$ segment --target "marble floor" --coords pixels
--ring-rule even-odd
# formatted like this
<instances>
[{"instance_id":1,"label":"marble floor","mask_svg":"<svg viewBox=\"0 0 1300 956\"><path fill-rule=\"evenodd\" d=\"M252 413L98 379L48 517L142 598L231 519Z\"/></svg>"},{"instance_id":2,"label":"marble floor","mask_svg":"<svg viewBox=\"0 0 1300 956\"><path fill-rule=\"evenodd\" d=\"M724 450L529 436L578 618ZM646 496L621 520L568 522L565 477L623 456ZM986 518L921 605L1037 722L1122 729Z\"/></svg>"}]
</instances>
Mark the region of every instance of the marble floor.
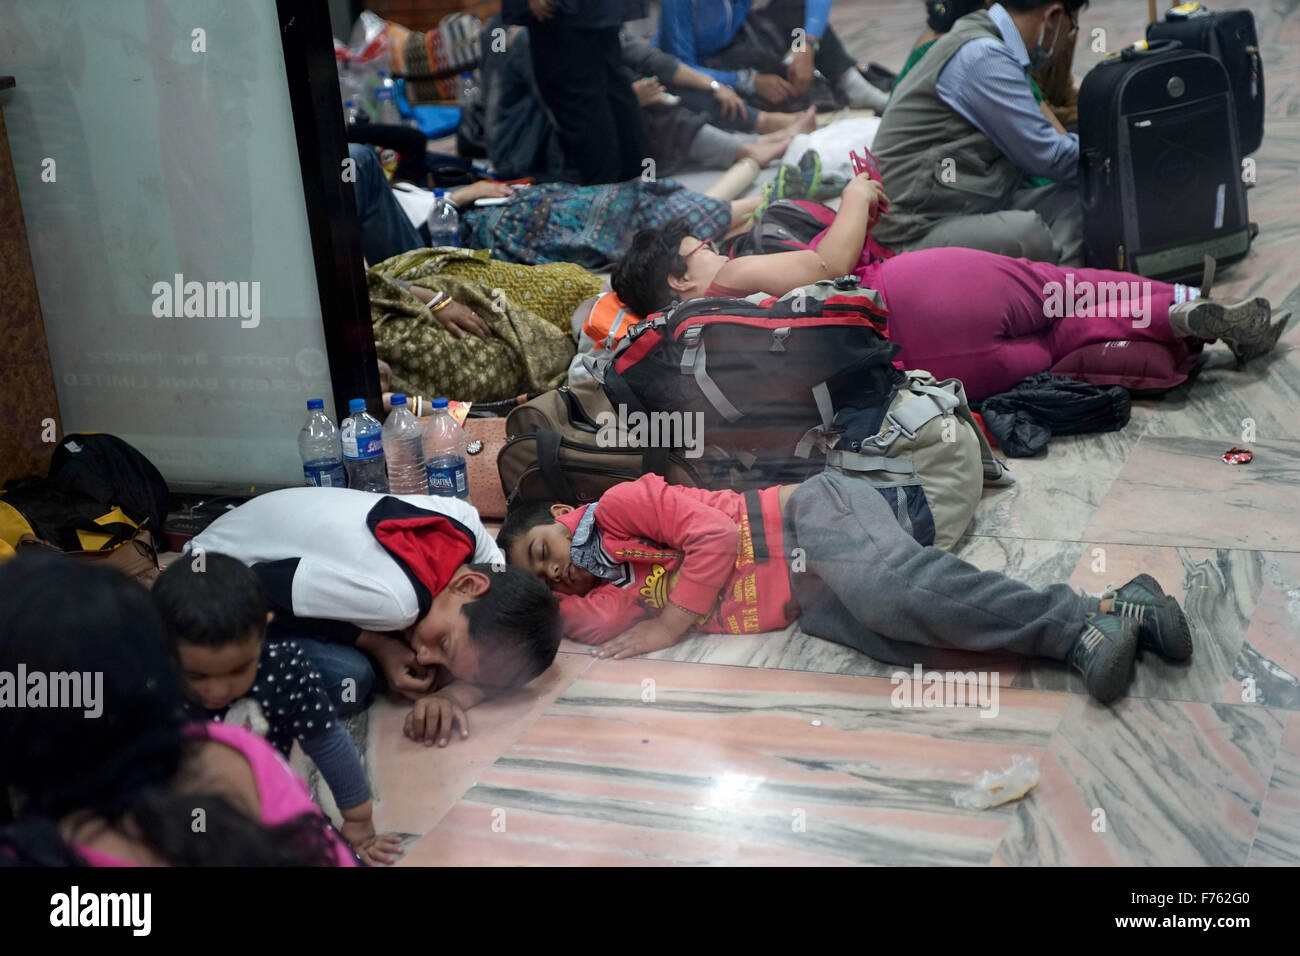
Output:
<instances>
[{"instance_id":1,"label":"marble floor","mask_svg":"<svg viewBox=\"0 0 1300 956\"><path fill-rule=\"evenodd\" d=\"M431 750L401 737L403 706L380 701L352 727L365 747L381 827L407 835L404 864L575 864L1297 865L1300 856L1300 328L1292 328L1275 354L1241 372L1217 345L1198 381L1156 401L1137 401L1130 425L1120 433L1055 440L1043 459L1015 461L1016 487L987 493L959 553L969 561L1042 585L1063 580L1095 592L1144 568L1184 602L1197 649L1189 666L1141 658L1129 696L1108 708L1086 697L1076 675L1053 663L985 659L974 665L997 685L997 709L894 707L890 668L797 629L745 637L697 637L648 658L606 663L567 643L553 668L525 691L470 711L471 738ZM1300 0L1271 0L1255 6L1268 85L1267 133L1249 203L1262 232L1249 258L1219 276L1223 292L1261 294L1300 313L1300 269L1293 251L1300 228L1300 94ZM853 54L898 67L920 28L917 0L838 0L832 19ZM983 771L1008 766L1017 754L1037 761L1039 785L1020 801L988 810L962 809L953 798ZM1139 0L1094 0L1082 17L1081 43L1100 27L1112 48L1141 36L1147 6ZM1253 447L1253 464L1230 467L1218 458L1229 445ZM1083 46L1076 73L1098 59Z\"/></svg>"}]
</instances>

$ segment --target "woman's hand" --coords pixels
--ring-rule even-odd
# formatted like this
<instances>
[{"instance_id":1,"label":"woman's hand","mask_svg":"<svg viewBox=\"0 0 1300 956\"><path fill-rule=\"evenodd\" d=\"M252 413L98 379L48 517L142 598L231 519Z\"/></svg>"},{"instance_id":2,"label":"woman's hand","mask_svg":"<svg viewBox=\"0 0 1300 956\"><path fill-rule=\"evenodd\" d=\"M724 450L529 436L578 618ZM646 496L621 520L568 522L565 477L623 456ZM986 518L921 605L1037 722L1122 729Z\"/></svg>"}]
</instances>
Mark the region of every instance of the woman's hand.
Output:
<instances>
[{"instance_id":1,"label":"woman's hand","mask_svg":"<svg viewBox=\"0 0 1300 956\"><path fill-rule=\"evenodd\" d=\"M463 339L467 333L475 335L484 341L488 341L493 335L492 330L485 321L468 307L454 301L432 313L435 319L457 339Z\"/></svg>"},{"instance_id":2,"label":"woman's hand","mask_svg":"<svg viewBox=\"0 0 1300 956\"><path fill-rule=\"evenodd\" d=\"M657 77L644 77L633 82L632 87L640 106L645 107L653 103L666 90Z\"/></svg>"},{"instance_id":3,"label":"woman's hand","mask_svg":"<svg viewBox=\"0 0 1300 956\"><path fill-rule=\"evenodd\" d=\"M448 197L458 208L470 205L478 199L489 198L500 198L514 196L514 191L510 185L503 183L486 180L480 180L450 193Z\"/></svg>"},{"instance_id":4,"label":"woman's hand","mask_svg":"<svg viewBox=\"0 0 1300 956\"><path fill-rule=\"evenodd\" d=\"M860 198L868 204L869 212L869 228L874 226L879 220L880 216L888 212L889 204L882 185L874 179L867 173L860 173L846 185L843 195L847 197L851 194Z\"/></svg>"},{"instance_id":5,"label":"woman's hand","mask_svg":"<svg viewBox=\"0 0 1300 956\"><path fill-rule=\"evenodd\" d=\"M528 0L528 8L536 20L544 22L548 20L553 16L555 7L555 0Z\"/></svg>"},{"instance_id":6,"label":"woman's hand","mask_svg":"<svg viewBox=\"0 0 1300 956\"><path fill-rule=\"evenodd\" d=\"M434 317L454 338L461 339L468 333L473 334L485 341L489 340L493 334L489 325L473 311L458 302L453 301L431 313ZM432 290L413 284L409 289L414 295L427 305L432 302L436 295Z\"/></svg>"},{"instance_id":7,"label":"woman's hand","mask_svg":"<svg viewBox=\"0 0 1300 956\"><path fill-rule=\"evenodd\" d=\"M746 114L746 107L744 101L732 87L720 84L714 95L720 105L723 118L736 122L742 121Z\"/></svg>"}]
</instances>

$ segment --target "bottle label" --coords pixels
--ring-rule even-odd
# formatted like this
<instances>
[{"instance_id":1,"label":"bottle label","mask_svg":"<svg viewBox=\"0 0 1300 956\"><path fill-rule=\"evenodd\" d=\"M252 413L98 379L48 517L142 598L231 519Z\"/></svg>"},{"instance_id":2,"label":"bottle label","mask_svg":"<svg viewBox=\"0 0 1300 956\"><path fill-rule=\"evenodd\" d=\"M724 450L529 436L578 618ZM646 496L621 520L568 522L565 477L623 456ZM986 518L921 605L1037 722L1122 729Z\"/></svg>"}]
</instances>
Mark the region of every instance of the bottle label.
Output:
<instances>
[{"instance_id":1,"label":"bottle label","mask_svg":"<svg viewBox=\"0 0 1300 956\"><path fill-rule=\"evenodd\" d=\"M382 436L378 433L374 433L368 437L363 435L359 440L354 430L350 427L345 427L341 432L341 440L344 457L350 460L369 460L379 458L382 453Z\"/></svg>"},{"instance_id":2,"label":"bottle label","mask_svg":"<svg viewBox=\"0 0 1300 956\"><path fill-rule=\"evenodd\" d=\"M438 465L429 464L427 469L429 478L430 494L444 496L466 498L468 494L468 485L465 459L458 457L449 461L442 459Z\"/></svg>"},{"instance_id":3,"label":"bottle label","mask_svg":"<svg viewBox=\"0 0 1300 956\"><path fill-rule=\"evenodd\" d=\"M347 488L346 475L342 463L336 462L309 463L303 466L305 482L307 486Z\"/></svg>"}]
</instances>

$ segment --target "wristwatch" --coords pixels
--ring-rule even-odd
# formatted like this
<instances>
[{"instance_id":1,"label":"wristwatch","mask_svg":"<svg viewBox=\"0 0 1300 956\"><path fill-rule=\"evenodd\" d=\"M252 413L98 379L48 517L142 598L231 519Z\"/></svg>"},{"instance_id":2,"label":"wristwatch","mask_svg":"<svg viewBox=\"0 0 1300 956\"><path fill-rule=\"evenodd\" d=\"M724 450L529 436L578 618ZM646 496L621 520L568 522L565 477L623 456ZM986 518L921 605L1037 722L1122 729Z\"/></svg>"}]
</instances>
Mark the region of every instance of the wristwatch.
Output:
<instances>
[{"instance_id":1,"label":"wristwatch","mask_svg":"<svg viewBox=\"0 0 1300 956\"><path fill-rule=\"evenodd\" d=\"M709 88L711 92L716 94L721 87L720 81L714 79L710 81Z\"/></svg>"}]
</instances>

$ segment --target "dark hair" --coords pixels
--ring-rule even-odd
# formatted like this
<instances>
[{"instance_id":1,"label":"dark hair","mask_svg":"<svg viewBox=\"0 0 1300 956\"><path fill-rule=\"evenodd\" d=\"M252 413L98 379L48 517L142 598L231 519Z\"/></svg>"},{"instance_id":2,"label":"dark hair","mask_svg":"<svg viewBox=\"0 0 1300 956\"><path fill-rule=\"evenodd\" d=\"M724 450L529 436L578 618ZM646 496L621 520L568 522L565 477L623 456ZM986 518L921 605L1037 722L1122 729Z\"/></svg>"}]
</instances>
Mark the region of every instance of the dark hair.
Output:
<instances>
[{"instance_id":1,"label":"dark hair","mask_svg":"<svg viewBox=\"0 0 1300 956\"><path fill-rule=\"evenodd\" d=\"M951 30L956 20L970 13L984 8L985 4L984 0L925 0L925 4L927 16L926 21L929 28L937 33L946 33Z\"/></svg>"},{"instance_id":2,"label":"dark hair","mask_svg":"<svg viewBox=\"0 0 1300 956\"><path fill-rule=\"evenodd\" d=\"M1002 6L1012 11L1023 13L1032 12L1055 3L1061 3L1068 14L1074 15L1089 5L1089 0L999 0Z\"/></svg>"},{"instance_id":3,"label":"dark hair","mask_svg":"<svg viewBox=\"0 0 1300 956\"><path fill-rule=\"evenodd\" d=\"M481 652L484 670L492 676L488 682L502 687L520 687L544 672L554 661L562 635L557 602L546 585L529 571L509 565L471 564L469 569L489 576L491 583L489 590L477 599L462 606L462 612L468 620L470 639Z\"/></svg>"},{"instance_id":4,"label":"dark hair","mask_svg":"<svg viewBox=\"0 0 1300 956\"><path fill-rule=\"evenodd\" d=\"M556 502L541 501L517 504L509 508L501 528L497 535L496 542L509 562L511 550L516 543L533 528L545 525L556 520L550 510Z\"/></svg>"},{"instance_id":5,"label":"dark hair","mask_svg":"<svg viewBox=\"0 0 1300 956\"><path fill-rule=\"evenodd\" d=\"M181 643L213 648L242 642L265 634L267 607L260 584L252 570L236 559L224 554L205 552L201 554L185 554L175 560L158 578L152 589L152 597L162 619L171 647Z\"/></svg>"},{"instance_id":6,"label":"dark hair","mask_svg":"<svg viewBox=\"0 0 1300 956\"><path fill-rule=\"evenodd\" d=\"M642 230L635 235L628 251L615 266L611 279L612 288L627 307L643 318L666 308L675 298L667 283L670 276L679 278L686 273L687 264L680 252L681 241L692 233L691 225L683 217L676 217L660 227Z\"/></svg>"},{"instance_id":7,"label":"dark hair","mask_svg":"<svg viewBox=\"0 0 1300 956\"><path fill-rule=\"evenodd\" d=\"M21 664L30 673L87 672L102 676L100 717L89 719L79 707L9 708L0 742L0 796L9 785L21 800L20 820L0 831L0 865L78 865L83 862L61 837L57 822L73 811L90 811L176 865L329 865L336 860L325 818L309 812L276 827L267 827L241 813L220 796L174 793L171 780L189 770L202 740L184 736L183 690L148 590L114 569L86 564L60 555L21 555L0 568L0 670L14 673ZM206 832L195 834L191 824L196 808L205 811Z\"/></svg>"}]
</instances>

